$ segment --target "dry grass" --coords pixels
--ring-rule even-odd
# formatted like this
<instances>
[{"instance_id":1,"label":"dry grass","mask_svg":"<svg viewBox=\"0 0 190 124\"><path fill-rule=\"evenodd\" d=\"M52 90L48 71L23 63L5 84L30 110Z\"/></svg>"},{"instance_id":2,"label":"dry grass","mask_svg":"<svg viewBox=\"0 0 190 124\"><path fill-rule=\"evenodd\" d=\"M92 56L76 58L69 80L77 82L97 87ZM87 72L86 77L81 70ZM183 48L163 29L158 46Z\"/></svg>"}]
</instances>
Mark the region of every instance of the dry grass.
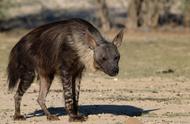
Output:
<instances>
[{"instance_id":1,"label":"dry grass","mask_svg":"<svg viewBox=\"0 0 190 124\"><path fill-rule=\"evenodd\" d=\"M158 32L149 32L145 33L139 32L126 32L124 42L120 49L121 53L120 70L119 78L136 78L151 77L184 78L189 78L190 72L190 37L189 32L168 33ZM22 36L28 31L15 31L7 33L0 33L0 58L1 62L0 66L0 70L4 73L6 68L8 59L8 55L11 49L21 36ZM115 31L108 34L108 37L114 37ZM106 78L110 78L107 75Z\"/></svg>"}]
</instances>

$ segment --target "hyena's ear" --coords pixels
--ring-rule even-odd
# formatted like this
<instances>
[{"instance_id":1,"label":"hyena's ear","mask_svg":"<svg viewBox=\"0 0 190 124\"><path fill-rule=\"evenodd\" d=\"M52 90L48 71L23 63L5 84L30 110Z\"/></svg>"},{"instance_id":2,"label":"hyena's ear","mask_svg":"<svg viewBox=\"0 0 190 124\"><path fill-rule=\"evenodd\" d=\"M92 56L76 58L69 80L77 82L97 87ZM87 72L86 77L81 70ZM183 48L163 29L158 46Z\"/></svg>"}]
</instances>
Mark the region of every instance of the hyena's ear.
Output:
<instances>
[{"instance_id":1,"label":"hyena's ear","mask_svg":"<svg viewBox=\"0 0 190 124\"><path fill-rule=\"evenodd\" d=\"M122 29L115 37L113 41L111 42L118 47L122 45L121 44L123 39L124 31L124 29Z\"/></svg>"},{"instance_id":2,"label":"hyena's ear","mask_svg":"<svg viewBox=\"0 0 190 124\"><path fill-rule=\"evenodd\" d=\"M97 45L96 41L93 36L89 33L86 34L87 39L87 43L90 49L94 50L95 49Z\"/></svg>"}]
</instances>

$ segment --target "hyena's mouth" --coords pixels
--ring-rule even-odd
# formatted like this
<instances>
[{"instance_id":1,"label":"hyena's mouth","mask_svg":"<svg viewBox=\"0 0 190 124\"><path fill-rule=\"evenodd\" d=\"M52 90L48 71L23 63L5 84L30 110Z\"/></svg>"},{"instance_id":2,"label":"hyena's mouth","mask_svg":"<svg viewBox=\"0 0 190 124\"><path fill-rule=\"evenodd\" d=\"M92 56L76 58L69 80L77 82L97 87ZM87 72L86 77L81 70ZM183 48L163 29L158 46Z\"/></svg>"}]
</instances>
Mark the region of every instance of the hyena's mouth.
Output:
<instances>
[{"instance_id":1,"label":"hyena's mouth","mask_svg":"<svg viewBox=\"0 0 190 124\"><path fill-rule=\"evenodd\" d=\"M94 62L94 68L97 70L101 71L110 76L117 76L119 72L119 68L117 67L116 69L116 67L111 69L109 68L105 68L100 65L96 62Z\"/></svg>"},{"instance_id":2,"label":"hyena's mouth","mask_svg":"<svg viewBox=\"0 0 190 124\"><path fill-rule=\"evenodd\" d=\"M119 72L119 69L118 68L110 69L103 69L102 67L102 71L106 74L110 76L117 76Z\"/></svg>"},{"instance_id":3,"label":"hyena's mouth","mask_svg":"<svg viewBox=\"0 0 190 124\"><path fill-rule=\"evenodd\" d=\"M117 72L108 73L104 72L110 76L117 76L118 74L118 72Z\"/></svg>"}]
</instances>

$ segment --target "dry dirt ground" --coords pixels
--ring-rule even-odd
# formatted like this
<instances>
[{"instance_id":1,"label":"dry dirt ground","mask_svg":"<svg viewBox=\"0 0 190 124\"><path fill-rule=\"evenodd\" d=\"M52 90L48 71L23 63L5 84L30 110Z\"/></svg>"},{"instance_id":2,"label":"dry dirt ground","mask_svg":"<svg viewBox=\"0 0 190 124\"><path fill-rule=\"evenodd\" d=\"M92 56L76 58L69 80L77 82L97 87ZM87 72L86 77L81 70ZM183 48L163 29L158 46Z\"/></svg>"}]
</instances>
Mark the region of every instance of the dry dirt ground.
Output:
<instances>
[{"instance_id":1,"label":"dry dirt ground","mask_svg":"<svg viewBox=\"0 0 190 124\"><path fill-rule=\"evenodd\" d=\"M98 76L88 76L83 79L80 97L80 111L85 114L89 114L88 119L84 124L127 124L128 119L132 116L135 120L139 119L138 120L145 124L189 124L190 120L190 83L186 80L183 79L175 80L156 78L137 79L133 79L105 78L101 78ZM26 121L13 121L14 106L13 95L15 93L9 93L6 91L7 87L1 83L0 97L1 101L0 110L0 123L3 124L29 124L27 123L38 124L50 123L55 124L68 123L68 117L65 113L64 108L64 102L62 96L62 87L58 80L55 80L52 86L46 102L49 107L49 110L53 113L59 115L60 121L51 122L47 121L40 108L36 101L38 94L38 83L34 83L28 91L23 98L22 105L22 113L28 117ZM1 78L1 82L5 82L5 78ZM139 124L137 123L131 123L134 124Z\"/></svg>"},{"instance_id":2,"label":"dry dirt ground","mask_svg":"<svg viewBox=\"0 0 190 124\"><path fill-rule=\"evenodd\" d=\"M188 77L190 70L189 58L190 54L190 48L189 35L179 34L169 34L162 36L162 34L140 34L136 34L135 37L130 34L126 34L127 36L124 43L127 46L121 48L122 59L120 65L121 69L119 77L112 78L107 76L102 73L88 73L84 76L81 87L80 102L80 112L89 115L87 121L83 124L136 124L140 123L149 124L190 124L190 80ZM10 35L0 34L1 39L0 52L1 56L0 57L1 62L0 67L0 124L65 124L69 123L68 118L64 110L64 104L62 88L59 79L56 78L52 85L51 90L47 97L46 103L52 113L59 115L60 121L51 122L47 120L36 101L38 94L38 81L35 81L31 87L24 96L21 107L22 114L26 115L27 119L26 121L13 121L14 105L14 101L13 97L15 92L8 92L7 88L5 68L7 64L7 57L10 50L23 33L15 35ZM125 60L125 55L127 56Z\"/></svg>"}]
</instances>

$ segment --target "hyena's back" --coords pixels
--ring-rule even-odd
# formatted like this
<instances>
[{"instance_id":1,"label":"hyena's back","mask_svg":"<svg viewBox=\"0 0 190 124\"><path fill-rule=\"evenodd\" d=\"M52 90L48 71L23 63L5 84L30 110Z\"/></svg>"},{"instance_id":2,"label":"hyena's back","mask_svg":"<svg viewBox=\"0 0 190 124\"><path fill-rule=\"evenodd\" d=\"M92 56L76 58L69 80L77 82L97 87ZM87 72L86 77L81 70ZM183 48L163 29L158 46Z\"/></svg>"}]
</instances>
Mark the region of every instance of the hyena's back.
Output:
<instances>
[{"instance_id":1,"label":"hyena's back","mask_svg":"<svg viewBox=\"0 0 190 124\"><path fill-rule=\"evenodd\" d=\"M15 45L10 54L8 68L7 67L8 75L9 89L15 88L16 84L21 77L25 78L29 78L31 83L35 75L34 71L43 75L50 75L55 73L59 70L60 66L64 65L68 67L74 65L71 63L79 61L79 57L77 52L78 52L76 47L80 47L81 44L85 46L87 40L85 36L86 32L90 33L93 37L97 39L98 42L103 42L103 38L96 28L95 28L89 23L83 20L79 19L73 19L69 20L63 21L49 24L39 27L30 32L26 35ZM80 45L75 45L80 43L81 41Z\"/></svg>"}]
</instances>

